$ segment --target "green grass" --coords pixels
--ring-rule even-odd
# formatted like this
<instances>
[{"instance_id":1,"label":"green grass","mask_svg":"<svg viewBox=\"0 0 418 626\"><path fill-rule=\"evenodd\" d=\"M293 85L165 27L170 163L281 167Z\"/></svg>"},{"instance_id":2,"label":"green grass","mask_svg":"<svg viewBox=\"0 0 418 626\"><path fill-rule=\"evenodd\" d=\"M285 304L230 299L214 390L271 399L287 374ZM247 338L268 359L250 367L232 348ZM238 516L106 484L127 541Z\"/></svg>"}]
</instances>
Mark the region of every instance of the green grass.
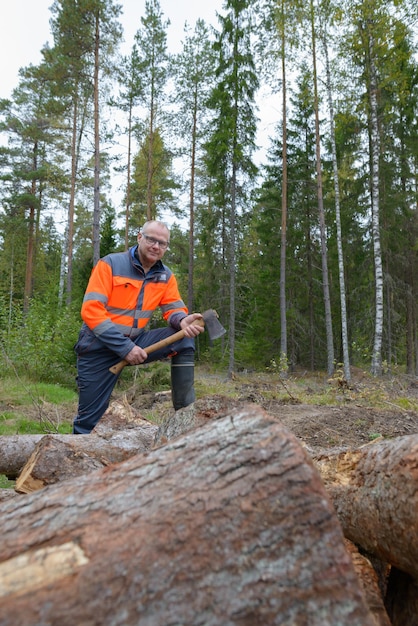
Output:
<instances>
[{"instance_id":1,"label":"green grass","mask_svg":"<svg viewBox=\"0 0 418 626\"><path fill-rule=\"evenodd\" d=\"M11 480L8 479L7 476L0 474L0 489L13 489L15 485L15 481Z\"/></svg>"},{"instance_id":2,"label":"green grass","mask_svg":"<svg viewBox=\"0 0 418 626\"><path fill-rule=\"evenodd\" d=\"M20 378L0 379L0 405L9 404L15 406L26 406L35 402L43 401L55 404L61 404L67 402L75 401L77 397L76 391L61 386L57 384L39 383L34 383Z\"/></svg>"},{"instance_id":3,"label":"green grass","mask_svg":"<svg viewBox=\"0 0 418 626\"><path fill-rule=\"evenodd\" d=\"M329 379L325 372L307 373L300 375L290 375L284 380L272 372L256 371L248 373L239 373L228 379L225 371L200 364L196 367L195 385L197 397L221 395L236 399L248 392L258 391L268 400L324 406L339 406L352 403L356 405L387 409L389 407L407 410L418 410L418 402L403 391L408 384L400 378L365 378L347 388L341 387L334 378ZM76 410L77 394L75 390L57 384L35 383L26 378L0 378L0 435L60 433L72 433L72 421ZM127 389L136 388L139 394L170 389L170 368L167 362L157 362L141 368L127 368L114 392L121 394ZM153 421L154 412L158 424L161 408L157 405L146 415Z\"/></svg>"},{"instance_id":4,"label":"green grass","mask_svg":"<svg viewBox=\"0 0 418 626\"><path fill-rule=\"evenodd\" d=\"M20 378L5 378L0 380L0 435L59 433L63 434L72 432L72 426L69 419L61 416L74 412L72 408L78 399L75 391L56 384L36 383Z\"/></svg>"},{"instance_id":5,"label":"green grass","mask_svg":"<svg viewBox=\"0 0 418 626\"><path fill-rule=\"evenodd\" d=\"M42 434L51 433L68 434L72 432L72 426L69 422L58 423L48 419L31 419L18 414L10 417L8 419L4 419L4 414L0 414L0 435L33 434Z\"/></svg>"}]
</instances>

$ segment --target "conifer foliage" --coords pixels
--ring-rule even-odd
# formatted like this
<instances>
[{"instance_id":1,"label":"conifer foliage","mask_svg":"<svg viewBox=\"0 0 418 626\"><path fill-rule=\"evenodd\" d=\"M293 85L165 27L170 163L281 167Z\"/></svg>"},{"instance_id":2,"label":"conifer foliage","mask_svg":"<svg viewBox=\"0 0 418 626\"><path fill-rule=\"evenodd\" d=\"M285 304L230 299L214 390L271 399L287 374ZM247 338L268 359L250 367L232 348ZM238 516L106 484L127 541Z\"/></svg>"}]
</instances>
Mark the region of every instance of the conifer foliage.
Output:
<instances>
[{"instance_id":1,"label":"conifer foliage","mask_svg":"<svg viewBox=\"0 0 418 626\"><path fill-rule=\"evenodd\" d=\"M122 6L112 0L55 0L50 8L52 45L43 47L40 65L22 68L10 98L0 101L0 336L4 372L20 368L38 378L57 376L66 383L74 367L73 345L79 321L79 306L92 266L105 251L126 249L135 242L136 231L146 219L164 219L172 228L172 245L165 258L178 276L184 297L193 311L215 307L229 333L208 352L231 376L237 368L275 368L283 375L297 367L331 372L342 367L348 380L351 364L367 368L377 376L398 367L415 376L418 372L418 104L417 5L411 0L313 0L307 4L296 0L225 0L213 23L185 24L182 48L174 53L167 46L170 24L157 0L146 0L128 55L120 56ZM199 339L198 357L204 359L206 354L205 336ZM53 337L61 337L60 348L52 350ZM57 367L39 367L51 358Z\"/></svg>"}]
</instances>

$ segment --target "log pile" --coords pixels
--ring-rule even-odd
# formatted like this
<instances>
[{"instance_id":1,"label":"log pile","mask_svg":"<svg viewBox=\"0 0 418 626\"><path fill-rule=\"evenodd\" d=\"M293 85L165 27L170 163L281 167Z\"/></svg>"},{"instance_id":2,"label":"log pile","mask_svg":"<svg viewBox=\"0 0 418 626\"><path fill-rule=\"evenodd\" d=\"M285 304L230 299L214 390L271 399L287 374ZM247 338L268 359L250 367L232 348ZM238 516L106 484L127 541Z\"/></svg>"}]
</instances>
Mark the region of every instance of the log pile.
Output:
<instances>
[{"instance_id":1,"label":"log pile","mask_svg":"<svg viewBox=\"0 0 418 626\"><path fill-rule=\"evenodd\" d=\"M0 474L4 474L10 479L17 479L16 488L19 493L29 493L51 484L128 459L134 455L147 450L153 445L159 427L140 416L132 416L129 410L127 414L123 404L114 402L97 426L93 434L85 436L61 435L24 435L0 437Z\"/></svg>"},{"instance_id":2,"label":"log pile","mask_svg":"<svg viewBox=\"0 0 418 626\"><path fill-rule=\"evenodd\" d=\"M402 437L355 450L310 457L296 437L259 407L219 398L200 402L171 416L158 428L140 417L126 421L118 407L112 406L95 433L87 436L48 436L24 445L16 488L20 495L0 502L2 541L0 545L0 626L61 623L134 624L234 625L255 624L414 626L418 625L418 436Z\"/></svg>"}]
</instances>

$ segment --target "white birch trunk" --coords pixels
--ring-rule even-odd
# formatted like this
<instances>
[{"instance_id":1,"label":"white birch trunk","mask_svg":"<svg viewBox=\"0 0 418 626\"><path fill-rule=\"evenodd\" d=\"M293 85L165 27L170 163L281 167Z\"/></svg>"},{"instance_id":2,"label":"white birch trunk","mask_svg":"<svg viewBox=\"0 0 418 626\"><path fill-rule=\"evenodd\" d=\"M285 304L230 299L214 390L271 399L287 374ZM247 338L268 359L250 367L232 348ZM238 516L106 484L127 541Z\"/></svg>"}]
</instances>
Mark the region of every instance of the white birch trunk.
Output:
<instances>
[{"instance_id":1,"label":"white birch trunk","mask_svg":"<svg viewBox=\"0 0 418 626\"><path fill-rule=\"evenodd\" d=\"M380 234L379 203L379 162L380 146L378 120L377 83L375 62L374 55L374 42L373 35L369 32L370 74L370 112L371 134L371 172L372 184L371 188L372 222L372 231L374 258L375 278L375 318L374 341L371 368L372 375L380 375L382 368L382 355L383 315L383 276Z\"/></svg>"}]
</instances>

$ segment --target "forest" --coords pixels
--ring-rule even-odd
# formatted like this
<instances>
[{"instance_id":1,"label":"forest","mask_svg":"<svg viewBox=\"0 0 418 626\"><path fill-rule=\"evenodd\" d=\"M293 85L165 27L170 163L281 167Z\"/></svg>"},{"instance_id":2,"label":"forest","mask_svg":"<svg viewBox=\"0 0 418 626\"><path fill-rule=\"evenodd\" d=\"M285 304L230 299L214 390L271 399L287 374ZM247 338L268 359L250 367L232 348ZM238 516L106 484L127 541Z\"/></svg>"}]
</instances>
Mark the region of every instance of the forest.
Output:
<instances>
[{"instance_id":1,"label":"forest","mask_svg":"<svg viewBox=\"0 0 418 626\"><path fill-rule=\"evenodd\" d=\"M225 0L215 28L201 20L185 26L181 52L171 53L167 47L168 24L158 0L147 0L129 54L120 54L122 6L113 0L54 0L50 7L52 44L42 48L42 62L20 69L18 82L9 99L0 99L0 327L2 373L22 372L40 381L74 385L75 357L73 349L80 325L80 307L91 269L102 255L134 246L139 227L148 219L163 219L171 228L171 245L163 260L174 271L190 312L215 308L228 334L212 347L204 334L198 344L198 359L209 359L228 372L267 369L285 376L294 370L325 371L330 377L339 371L349 382L353 365L365 368L374 376L396 371L418 375L418 107L417 2L411 0ZM268 138L264 162L257 159L263 93L275 98L277 115ZM164 323L157 315L152 324Z\"/></svg>"}]
</instances>

